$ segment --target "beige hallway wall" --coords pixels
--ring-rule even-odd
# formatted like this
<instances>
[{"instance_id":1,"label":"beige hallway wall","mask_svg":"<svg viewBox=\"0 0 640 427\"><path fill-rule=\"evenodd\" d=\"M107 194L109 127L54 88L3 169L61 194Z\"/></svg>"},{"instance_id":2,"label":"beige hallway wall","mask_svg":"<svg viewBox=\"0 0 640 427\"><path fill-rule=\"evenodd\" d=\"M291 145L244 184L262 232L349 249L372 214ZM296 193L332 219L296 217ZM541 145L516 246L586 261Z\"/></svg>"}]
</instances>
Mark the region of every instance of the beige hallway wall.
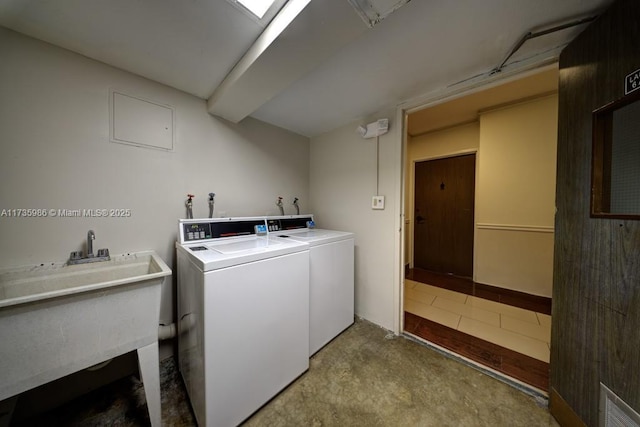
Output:
<instances>
[{"instance_id":1,"label":"beige hallway wall","mask_svg":"<svg viewBox=\"0 0 640 427\"><path fill-rule=\"evenodd\" d=\"M416 162L476 152L479 144L479 122L474 122L424 134L410 138L408 142L405 181L406 194L405 201L405 256L404 263L413 265L413 233L415 181L414 176Z\"/></svg>"},{"instance_id":2,"label":"beige hallway wall","mask_svg":"<svg viewBox=\"0 0 640 427\"><path fill-rule=\"evenodd\" d=\"M475 281L542 296L551 297L552 281L555 202L557 128L557 94L544 97L483 113L480 117L480 134L476 194L476 231L475 254L476 260Z\"/></svg>"},{"instance_id":3,"label":"beige hallway wall","mask_svg":"<svg viewBox=\"0 0 640 427\"><path fill-rule=\"evenodd\" d=\"M405 264L413 262L414 168L415 162L473 152L477 152L476 189L475 204L474 280L478 282L537 295L550 297L552 286L557 126L557 95L554 94L482 112L479 121L421 135L408 139L405 181Z\"/></svg>"}]
</instances>

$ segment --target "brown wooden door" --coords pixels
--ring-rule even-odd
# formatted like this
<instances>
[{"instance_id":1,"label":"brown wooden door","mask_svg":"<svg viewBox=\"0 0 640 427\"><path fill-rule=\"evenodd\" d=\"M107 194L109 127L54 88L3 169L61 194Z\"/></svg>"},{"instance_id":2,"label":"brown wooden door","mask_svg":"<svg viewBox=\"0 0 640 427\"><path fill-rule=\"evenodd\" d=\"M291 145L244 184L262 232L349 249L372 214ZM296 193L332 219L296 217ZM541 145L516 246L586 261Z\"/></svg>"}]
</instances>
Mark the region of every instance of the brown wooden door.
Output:
<instances>
[{"instance_id":1,"label":"brown wooden door","mask_svg":"<svg viewBox=\"0 0 640 427\"><path fill-rule=\"evenodd\" d=\"M414 267L422 269L468 277L473 277L474 198L475 190L475 154L428 161L417 162L415 168Z\"/></svg>"}]
</instances>

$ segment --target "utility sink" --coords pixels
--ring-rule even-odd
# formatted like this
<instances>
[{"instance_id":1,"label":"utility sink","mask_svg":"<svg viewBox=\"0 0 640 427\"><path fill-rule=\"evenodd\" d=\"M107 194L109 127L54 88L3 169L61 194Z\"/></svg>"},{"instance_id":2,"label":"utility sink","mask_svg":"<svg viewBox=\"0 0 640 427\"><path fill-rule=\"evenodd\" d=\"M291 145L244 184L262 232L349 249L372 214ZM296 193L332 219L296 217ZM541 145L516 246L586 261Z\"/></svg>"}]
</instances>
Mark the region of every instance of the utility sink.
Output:
<instances>
[{"instance_id":1,"label":"utility sink","mask_svg":"<svg viewBox=\"0 0 640 427\"><path fill-rule=\"evenodd\" d=\"M0 401L11 398L22 392L134 350L138 351L139 363L152 425L160 426L159 362L158 357L158 328L162 281L171 274L171 270L154 251L112 256L110 261L72 265L53 263L0 270L0 381ZM7 419L1 420L3 410L0 414L0 425L8 423Z\"/></svg>"},{"instance_id":2,"label":"utility sink","mask_svg":"<svg viewBox=\"0 0 640 427\"><path fill-rule=\"evenodd\" d=\"M13 305L26 303L68 295L92 291L125 285L132 283L158 279L171 274L171 270L154 251L115 256L111 260L97 263L88 264L68 265L64 263L45 264L0 270L0 308Z\"/></svg>"}]
</instances>

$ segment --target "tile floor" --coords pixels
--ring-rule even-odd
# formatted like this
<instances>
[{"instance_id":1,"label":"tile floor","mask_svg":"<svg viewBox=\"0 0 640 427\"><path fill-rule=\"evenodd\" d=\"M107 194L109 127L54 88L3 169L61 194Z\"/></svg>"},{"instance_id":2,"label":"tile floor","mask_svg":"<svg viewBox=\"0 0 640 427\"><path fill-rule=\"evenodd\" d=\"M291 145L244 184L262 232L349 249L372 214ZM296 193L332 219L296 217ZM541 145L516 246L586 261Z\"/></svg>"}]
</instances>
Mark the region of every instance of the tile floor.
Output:
<instances>
[{"instance_id":1,"label":"tile floor","mask_svg":"<svg viewBox=\"0 0 640 427\"><path fill-rule=\"evenodd\" d=\"M478 297L483 299L502 303L508 305L550 315L552 306L551 298L533 295L517 291L497 287L475 282L469 278L466 278L443 273L438 273L417 268L410 268L406 265L405 277L416 282L429 284L461 293Z\"/></svg>"},{"instance_id":2,"label":"tile floor","mask_svg":"<svg viewBox=\"0 0 640 427\"><path fill-rule=\"evenodd\" d=\"M406 279L405 284L405 311L420 317L528 356L549 364L550 347L551 316L457 292Z\"/></svg>"}]
</instances>

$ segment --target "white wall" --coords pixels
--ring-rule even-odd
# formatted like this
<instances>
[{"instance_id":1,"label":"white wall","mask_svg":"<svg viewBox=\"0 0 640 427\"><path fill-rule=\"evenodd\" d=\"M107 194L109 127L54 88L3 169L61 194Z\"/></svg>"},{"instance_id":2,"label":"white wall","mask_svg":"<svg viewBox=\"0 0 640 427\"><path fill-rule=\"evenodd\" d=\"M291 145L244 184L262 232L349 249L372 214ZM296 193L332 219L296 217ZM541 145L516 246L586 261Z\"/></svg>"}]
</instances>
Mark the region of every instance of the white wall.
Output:
<instances>
[{"instance_id":1,"label":"white wall","mask_svg":"<svg viewBox=\"0 0 640 427\"><path fill-rule=\"evenodd\" d=\"M319 227L355 232L356 236L355 263L355 276L356 314L388 329L398 330L399 257L399 239L401 146L395 117L396 111L390 110L361 121L355 122L311 139L310 189L312 210ZM379 137L380 157L379 194L386 197L385 210L371 210L371 199L376 193L376 139L362 139L355 131L359 124L371 122L382 117L390 118L390 133Z\"/></svg>"},{"instance_id":2,"label":"white wall","mask_svg":"<svg viewBox=\"0 0 640 427\"><path fill-rule=\"evenodd\" d=\"M83 249L87 230L94 229L96 236L94 248L109 248L112 254L153 249L173 268L177 220L185 216L184 202L188 193L195 193L194 216L208 216L207 193L216 192L216 212L236 216L276 214L275 198L281 194L289 204L294 196L299 197L303 212L309 211L309 139L249 118L237 126L207 114L206 101L0 27L0 145L0 209L29 208L59 209L122 208L131 209L131 218L20 218L0 217L0 267L66 260L71 251ZM176 108L176 139L174 152L138 148L109 142L108 96L110 87ZM163 287L161 321L173 321L173 282L167 279Z\"/></svg>"}]
</instances>

